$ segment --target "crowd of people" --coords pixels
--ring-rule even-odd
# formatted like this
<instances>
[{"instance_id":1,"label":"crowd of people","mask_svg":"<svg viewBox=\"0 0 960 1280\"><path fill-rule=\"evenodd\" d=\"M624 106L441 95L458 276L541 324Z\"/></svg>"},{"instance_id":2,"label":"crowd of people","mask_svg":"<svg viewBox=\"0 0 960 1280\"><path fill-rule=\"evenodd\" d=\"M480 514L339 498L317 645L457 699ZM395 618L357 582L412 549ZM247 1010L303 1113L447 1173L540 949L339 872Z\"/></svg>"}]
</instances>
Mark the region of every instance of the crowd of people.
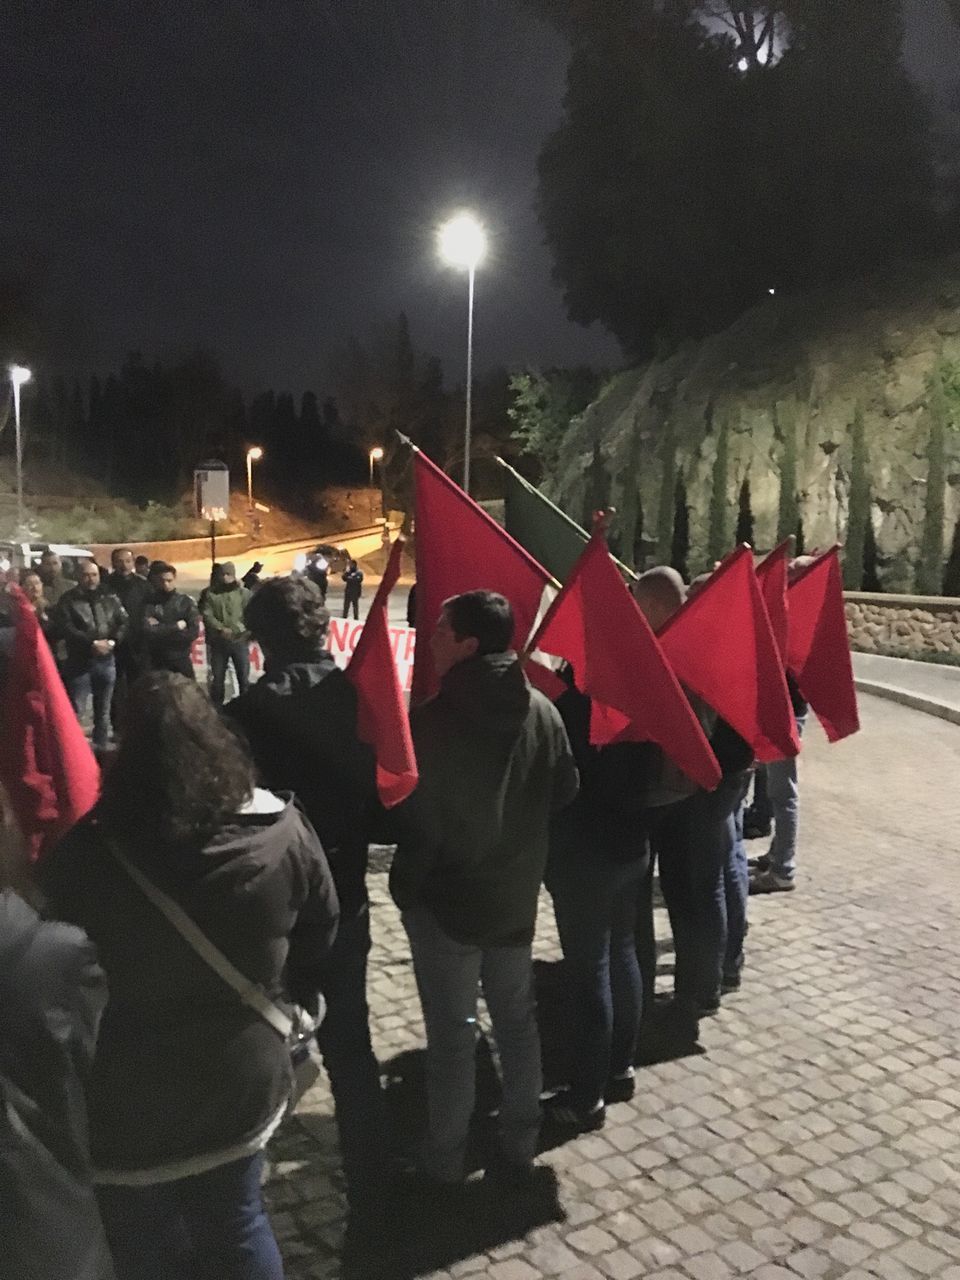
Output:
<instances>
[{"instance_id":1,"label":"crowd of people","mask_svg":"<svg viewBox=\"0 0 960 1280\"><path fill-rule=\"evenodd\" d=\"M175 901L209 944L271 1002L292 1002L323 1018L316 1036L332 1088L349 1210L347 1249L365 1259L358 1274L375 1275L369 1252L389 1239L399 1195L442 1195L470 1172L479 991L486 1001L503 1078L497 1133L482 1162L492 1184L513 1195L531 1180L544 1124L561 1137L604 1127L607 1104L633 1096L636 1064L693 1047L700 1025L741 982L749 884L742 823L754 763L747 745L705 705L695 707L724 772L716 791L701 791L649 742L590 746L590 702L571 685L555 704L531 687L511 643L515 623L509 601L493 591L473 591L447 600L430 640L440 693L410 712L420 782L408 800L387 814L378 802L374 753L358 736L356 692L324 644L329 617L319 588L303 575L268 579L249 594L229 571L208 589L200 611L242 689L222 710L222 676L209 698L183 667L199 610L176 591L176 572L164 565L139 587L119 551L114 592L101 588L95 568L48 607L78 633L51 632L53 643L74 644L73 681L112 661L130 677L144 652L150 664L126 689L116 753L105 768L101 801L36 868L42 918L8 889L0 913L0 954L17 953L15 969L0 969L0 1087L10 1091L23 1133L1 1134L0 1180L9 1184L34 1275L149 1280L182 1276L279 1280L283 1264L260 1195L264 1148L284 1116L289 1082L288 1048L266 1016L240 999L219 968L157 910L151 886ZM389 884L407 933L426 1031L428 1128L409 1168L395 1168L366 1000L371 915L366 881L368 848L374 840L396 844ZM552 896L564 962L566 1072L545 1098L532 949L542 883ZM768 776L766 794L787 826L754 878L759 892L792 879L796 836L796 767L785 781ZM682 605L687 588L672 569L654 569L636 583L637 603L655 628ZM676 964L672 999L655 996L654 862L673 931ZM247 687L238 653L251 637L264 653L264 677ZM42 1044L56 1066L37 1073ZM38 1145L56 1158L42 1173Z\"/></svg>"}]
</instances>

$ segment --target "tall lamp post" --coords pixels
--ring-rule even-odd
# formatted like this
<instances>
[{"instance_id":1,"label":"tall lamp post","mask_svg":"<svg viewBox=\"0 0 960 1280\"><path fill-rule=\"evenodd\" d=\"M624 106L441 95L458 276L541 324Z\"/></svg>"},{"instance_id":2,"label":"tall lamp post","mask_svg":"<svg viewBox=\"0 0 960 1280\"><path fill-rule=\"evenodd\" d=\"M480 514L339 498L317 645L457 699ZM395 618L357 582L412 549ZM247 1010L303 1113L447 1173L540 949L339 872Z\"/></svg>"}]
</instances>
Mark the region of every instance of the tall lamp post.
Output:
<instances>
[{"instance_id":1,"label":"tall lamp post","mask_svg":"<svg viewBox=\"0 0 960 1280\"><path fill-rule=\"evenodd\" d=\"M373 496L372 491L374 483L374 466L375 462L381 462L384 456L384 449L378 445L369 450L368 458L369 460L369 485L371 492L371 522L373 519Z\"/></svg>"},{"instance_id":2,"label":"tall lamp post","mask_svg":"<svg viewBox=\"0 0 960 1280\"><path fill-rule=\"evenodd\" d=\"M25 521L23 499L21 410L20 392L22 385L30 380L32 375L30 369L17 365L13 365L8 369L12 386L15 422L15 446L18 536L23 536L25 531Z\"/></svg>"},{"instance_id":3,"label":"tall lamp post","mask_svg":"<svg viewBox=\"0 0 960 1280\"><path fill-rule=\"evenodd\" d=\"M247 481L248 493L248 508L252 513L254 509L253 488L253 477L252 464L261 460L263 456L263 449L259 446L254 446L247 449L246 454Z\"/></svg>"},{"instance_id":4,"label":"tall lamp post","mask_svg":"<svg viewBox=\"0 0 960 1280\"><path fill-rule=\"evenodd\" d=\"M439 245L442 258L450 265L466 269L468 273L468 315L465 425L463 488L468 494L470 487L470 465L472 418L472 374L475 273L486 252L486 235L482 225L474 216L468 213L460 213L441 226L439 233Z\"/></svg>"}]
</instances>

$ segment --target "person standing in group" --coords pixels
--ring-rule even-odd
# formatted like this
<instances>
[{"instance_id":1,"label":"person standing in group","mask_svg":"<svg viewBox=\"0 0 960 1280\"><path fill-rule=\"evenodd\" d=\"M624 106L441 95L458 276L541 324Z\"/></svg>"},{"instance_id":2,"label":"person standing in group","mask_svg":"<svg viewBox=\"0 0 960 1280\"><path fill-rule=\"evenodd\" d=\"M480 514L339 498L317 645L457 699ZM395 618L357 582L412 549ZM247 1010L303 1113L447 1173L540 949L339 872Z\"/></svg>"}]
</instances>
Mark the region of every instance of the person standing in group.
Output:
<instances>
[{"instance_id":1,"label":"person standing in group","mask_svg":"<svg viewBox=\"0 0 960 1280\"><path fill-rule=\"evenodd\" d=\"M134 568L137 575L145 579L149 577L149 569L150 563L149 558L142 554L136 556L134 562Z\"/></svg>"},{"instance_id":2,"label":"person standing in group","mask_svg":"<svg viewBox=\"0 0 960 1280\"><path fill-rule=\"evenodd\" d=\"M27 570L22 573L20 584L27 599L37 616L39 626L52 650L56 648L56 631L52 615L44 593L42 580L38 572L34 570Z\"/></svg>"},{"instance_id":3,"label":"person standing in group","mask_svg":"<svg viewBox=\"0 0 960 1280\"><path fill-rule=\"evenodd\" d=\"M243 576L241 580L243 585L248 591L252 592L260 585L262 572L264 567L263 563L257 560L251 566Z\"/></svg>"},{"instance_id":4,"label":"person standing in group","mask_svg":"<svg viewBox=\"0 0 960 1280\"><path fill-rule=\"evenodd\" d=\"M768 803L773 835L767 855L758 858L751 869L749 888L750 895L789 892L795 888L796 860L799 825L799 755L771 762L765 766L765 795ZM809 709L792 674L787 670L786 677L798 733L802 737Z\"/></svg>"},{"instance_id":5,"label":"person standing in group","mask_svg":"<svg viewBox=\"0 0 960 1280\"><path fill-rule=\"evenodd\" d=\"M136 880L140 876L174 901L218 951L273 1003L287 999L315 1009L319 977L337 925L336 895L320 842L292 799L255 788L253 761L197 683L167 672L152 672L132 685L119 751L98 803L41 864L41 886L59 917L83 927L95 944L110 987L88 1093L94 1178L118 1280L166 1280L187 1275L219 1280L282 1280L282 1261L262 1201L263 1150L284 1115L291 1080L289 1051L283 1036L193 949Z\"/></svg>"},{"instance_id":6,"label":"person standing in group","mask_svg":"<svg viewBox=\"0 0 960 1280\"><path fill-rule=\"evenodd\" d=\"M228 667L232 661L239 695L245 694L249 684L249 633L244 618L244 611L252 593L237 580L234 562L226 562L219 566L219 574L211 579L210 587L204 594L201 610L207 644L211 675L210 693L215 705L222 706L225 698L225 680Z\"/></svg>"},{"instance_id":7,"label":"person standing in group","mask_svg":"<svg viewBox=\"0 0 960 1280\"><path fill-rule=\"evenodd\" d=\"M40 561L39 574L43 584L44 593L48 606L52 609L56 607L61 597L76 584L63 574L61 557L49 548L42 553Z\"/></svg>"},{"instance_id":8,"label":"person standing in group","mask_svg":"<svg viewBox=\"0 0 960 1280\"><path fill-rule=\"evenodd\" d=\"M189 596L178 591L176 586L177 572L174 566L158 560L151 565L149 579L151 593L144 605L142 638L147 666L152 670L164 670L180 674L190 679L196 679L190 654L192 647L199 635L199 612L195 603Z\"/></svg>"},{"instance_id":9,"label":"person standing in group","mask_svg":"<svg viewBox=\"0 0 960 1280\"><path fill-rule=\"evenodd\" d=\"M319 589L324 606L325 606L329 582L329 562L322 553L318 552L308 563L307 575L310 579Z\"/></svg>"},{"instance_id":10,"label":"person standing in group","mask_svg":"<svg viewBox=\"0 0 960 1280\"><path fill-rule=\"evenodd\" d=\"M117 646L115 653L117 682L113 702L113 723L116 730L129 687L145 668L144 658L139 643L143 628L143 616L151 591L146 580L136 573L133 554L128 548L115 548L111 554L112 571L106 581L106 588L120 600L128 616L129 626L127 635Z\"/></svg>"},{"instance_id":11,"label":"person standing in group","mask_svg":"<svg viewBox=\"0 0 960 1280\"><path fill-rule=\"evenodd\" d=\"M341 576L344 583L344 596L342 617L347 618L351 609L352 609L354 619L359 620L359 604L361 597L364 576L355 559L349 559L347 568Z\"/></svg>"},{"instance_id":12,"label":"person standing in group","mask_svg":"<svg viewBox=\"0 0 960 1280\"><path fill-rule=\"evenodd\" d=\"M264 675L245 695L228 704L225 713L239 725L248 741L264 785L294 791L318 833L330 863L340 903L340 925L335 945L323 969L321 987L328 1009L317 1039L331 1082L350 1212L349 1241L382 1233L388 1199L386 1125L379 1067L371 1044L366 982L371 933L366 873L372 824L379 811L373 750L357 738L357 693L324 644L329 618L316 585L302 574L269 579L254 594L246 608L246 623L264 654Z\"/></svg>"},{"instance_id":13,"label":"person standing in group","mask_svg":"<svg viewBox=\"0 0 960 1280\"><path fill-rule=\"evenodd\" d=\"M474 1107L478 985L482 984L502 1067L503 1087L498 1151L488 1170L508 1182L521 1184L531 1173L541 1121L540 1098L542 1077L531 951L540 888L547 859L550 816L572 803L579 784L573 756L558 710L527 682L516 653L509 649L514 630L513 608L501 594L474 590L446 601L430 642L440 683L438 695L413 711L411 722L419 769L419 786L399 813L399 841L389 883L409 938L427 1034L428 1133L420 1154L420 1172L432 1182L457 1183L465 1177L469 1126Z\"/></svg>"},{"instance_id":14,"label":"person standing in group","mask_svg":"<svg viewBox=\"0 0 960 1280\"><path fill-rule=\"evenodd\" d=\"M62 671L71 701L79 717L93 695L93 744L99 751L107 748L110 731L110 713L116 679L115 651L128 634L128 617L120 601L102 587L98 566L92 560L81 562L79 583L61 597L55 611L55 628L66 644L66 660Z\"/></svg>"}]
</instances>

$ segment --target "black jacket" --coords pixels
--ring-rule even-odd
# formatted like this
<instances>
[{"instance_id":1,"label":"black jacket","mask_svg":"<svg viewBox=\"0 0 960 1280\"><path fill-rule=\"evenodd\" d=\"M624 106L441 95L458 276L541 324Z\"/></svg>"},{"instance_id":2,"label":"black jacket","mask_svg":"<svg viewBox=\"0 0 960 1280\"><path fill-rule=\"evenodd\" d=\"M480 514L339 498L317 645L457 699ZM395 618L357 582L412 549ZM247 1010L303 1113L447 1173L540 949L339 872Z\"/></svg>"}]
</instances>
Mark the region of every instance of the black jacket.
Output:
<instances>
[{"instance_id":1,"label":"black jacket","mask_svg":"<svg viewBox=\"0 0 960 1280\"><path fill-rule=\"evenodd\" d=\"M106 579L106 588L120 600L129 618L131 632L136 633L141 629L143 613L152 592L148 581L136 573L125 575L114 571Z\"/></svg>"},{"instance_id":2,"label":"black jacket","mask_svg":"<svg viewBox=\"0 0 960 1280\"><path fill-rule=\"evenodd\" d=\"M3 1222L0 1275L5 1280L102 1280L113 1275L91 1184L84 1085L93 1055L99 1022L108 994L92 943L77 929L65 924L43 923L24 901L10 890L0 893L0 1216Z\"/></svg>"},{"instance_id":3,"label":"black jacket","mask_svg":"<svg viewBox=\"0 0 960 1280\"><path fill-rule=\"evenodd\" d=\"M313 662L284 664L268 658L262 679L227 706L226 712L244 731L264 786L294 791L320 837L335 880L343 918L353 918L367 902L365 878L371 827L378 813L374 751L357 738L357 702L355 689L325 650Z\"/></svg>"},{"instance_id":4,"label":"black jacket","mask_svg":"<svg viewBox=\"0 0 960 1280\"><path fill-rule=\"evenodd\" d=\"M55 610L54 627L55 634L65 640L68 660L71 664L85 665L93 658L92 645L96 640L112 640L119 644L125 638L128 628L128 616L119 599L99 586L91 593L76 585L62 596Z\"/></svg>"},{"instance_id":5,"label":"black jacket","mask_svg":"<svg viewBox=\"0 0 960 1280\"><path fill-rule=\"evenodd\" d=\"M549 817L572 802L578 791L577 769L560 716L550 701L528 684L514 652L470 658L445 673L438 695L412 712L411 722L419 769L419 785L400 813L400 841L391 872L391 891L400 908L427 905L450 938L481 946L524 945L533 938L539 891L547 859Z\"/></svg>"},{"instance_id":6,"label":"black jacket","mask_svg":"<svg viewBox=\"0 0 960 1280\"><path fill-rule=\"evenodd\" d=\"M152 592L143 606L141 640L148 659L156 665L161 667L170 660L180 660L189 655L189 651L199 635L199 611L193 599L184 593L175 591L169 594ZM157 619L158 626L148 626L146 621L151 618ZM177 626L179 620L187 623L184 630Z\"/></svg>"},{"instance_id":7,"label":"black jacket","mask_svg":"<svg viewBox=\"0 0 960 1280\"><path fill-rule=\"evenodd\" d=\"M92 1158L98 1170L145 1170L191 1157L213 1154L256 1137L282 1104L289 1085L289 1056L279 1034L251 1009L193 951L115 861L101 833L95 813L75 827L41 865L42 885L58 915L83 926L95 942L111 988L101 1027L89 1096ZM305 1004L318 990L323 962L335 934L337 906L328 868L315 834L289 798L278 813L240 814L205 846L175 852L152 845L149 832L123 851L162 889L176 899L207 936L243 974L277 1000L287 990L293 999Z\"/></svg>"},{"instance_id":8,"label":"black jacket","mask_svg":"<svg viewBox=\"0 0 960 1280\"><path fill-rule=\"evenodd\" d=\"M360 598L362 589L362 585L364 577L363 572L358 569L345 571L341 576L345 585L344 587L345 597L349 599Z\"/></svg>"}]
</instances>

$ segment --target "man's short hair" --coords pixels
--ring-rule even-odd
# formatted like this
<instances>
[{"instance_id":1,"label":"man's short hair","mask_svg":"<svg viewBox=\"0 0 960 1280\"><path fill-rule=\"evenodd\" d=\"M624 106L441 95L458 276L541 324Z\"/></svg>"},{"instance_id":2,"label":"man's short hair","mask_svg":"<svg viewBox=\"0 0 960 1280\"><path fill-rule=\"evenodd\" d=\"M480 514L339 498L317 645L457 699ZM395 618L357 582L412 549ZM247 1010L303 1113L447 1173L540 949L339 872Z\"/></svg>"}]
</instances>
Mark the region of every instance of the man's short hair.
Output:
<instances>
[{"instance_id":1,"label":"man's short hair","mask_svg":"<svg viewBox=\"0 0 960 1280\"><path fill-rule=\"evenodd\" d=\"M169 563L159 560L152 562L149 567L149 576L159 576L168 573L172 573L176 578L177 572L176 567Z\"/></svg>"},{"instance_id":2,"label":"man's short hair","mask_svg":"<svg viewBox=\"0 0 960 1280\"><path fill-rule=\"evenodd\" d=\"M288 659L309 658L321 651L329 620L320 590L312 581L298 574L270 579L261 585L249 600L245 610L245 621L254 638L267 651L281 655Z\"/></svg>"},{"instance_id":3,"label":"man's short hair","mask_svg":"<svg viewBox=\"0 0 960 1280\"><path fill-rule=\"evenodd\" d=\"M501 594L486 590L475 590L446 599L443 605L452 629L458 640L474 637L478 642L477 655L506 652L511 646L515 627L513 610L509 601Z\"/></svg>"}]
</instances>

